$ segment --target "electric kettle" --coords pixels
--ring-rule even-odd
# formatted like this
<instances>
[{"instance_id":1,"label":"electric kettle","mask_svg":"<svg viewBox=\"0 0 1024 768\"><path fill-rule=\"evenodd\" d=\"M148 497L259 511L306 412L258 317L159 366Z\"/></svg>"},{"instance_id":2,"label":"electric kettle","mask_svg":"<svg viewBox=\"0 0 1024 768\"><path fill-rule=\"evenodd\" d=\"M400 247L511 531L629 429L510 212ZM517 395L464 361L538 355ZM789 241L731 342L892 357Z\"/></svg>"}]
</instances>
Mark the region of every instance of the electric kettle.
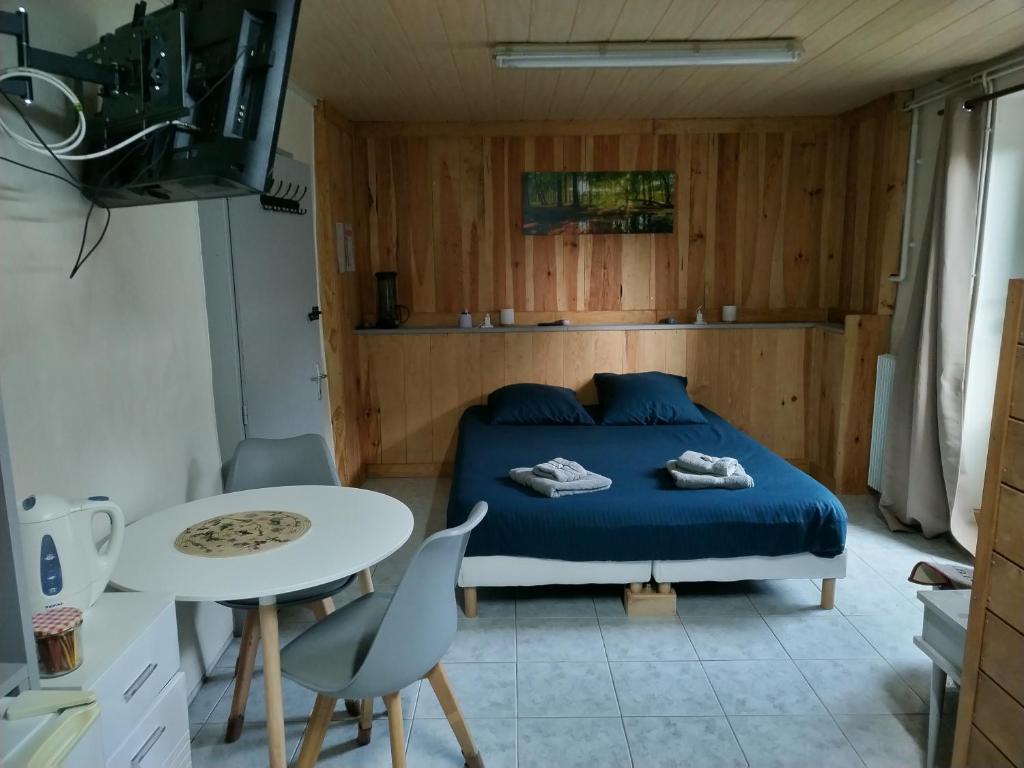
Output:
<instances>
[{"instance_id":1,"label":"electric kettle","mask_svg":"<svg viewBox=\"0 0 1024 768\"><path fill-rule=\"evenodd\" d=\"M123 544L125 520L122 510L105 496L94 496L84 500L69 501L53 495L36 495L27 497L21 504L19 529L26 582L25 596L31 613L59 606L71 606L84 610L90 607L104 590ZM109 543L103 553L97 548L93 533L93 519L98 515L107 516L110 524Z\"/></svg>"}]
</instances>

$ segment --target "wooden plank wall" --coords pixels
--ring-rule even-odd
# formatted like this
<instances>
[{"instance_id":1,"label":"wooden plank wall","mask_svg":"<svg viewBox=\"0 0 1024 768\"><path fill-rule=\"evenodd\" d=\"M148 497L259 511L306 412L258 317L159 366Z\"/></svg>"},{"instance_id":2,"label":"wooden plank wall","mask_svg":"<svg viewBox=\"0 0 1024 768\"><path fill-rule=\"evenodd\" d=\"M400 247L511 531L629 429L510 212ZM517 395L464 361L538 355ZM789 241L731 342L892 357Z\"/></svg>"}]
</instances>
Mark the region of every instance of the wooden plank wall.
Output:
<instances>
[{"instance_id":1,"label":"wooden plank wall","mask_svg":"<svg viewBox=\"0 0 1024 768\"><path fill-rule=\"evenodd\" d=\"M458 418L467 406L485 403L487 395L498 387L517 382L537 382L574 388L586 404L597 402L591 378L596 371L627 372L658 370L689 376L690 395L787 458L803 463L807 454L805 446L807 328L715 330L663 330L554 332L401 334L360 336L360 378L364 383L361 413L365 414L363 453L370 474L437 474L454 459Z\"/></svg>"},{"instance_id":2,"label":"wooden plank wall","mask_svg":"<svg viewBox=\"0 0 1024 768\"><path fill-rule=\"evenodd\" d=\"M842 240L838 250L841 255L837 280L833 280L827 288L826 301L831 319L840 320L847 314L893 314L897 287L889 278L898 271L902 233L911 118L901 107L906 94L892 94L839 117L835 138L837 142L837 174L846 180L843 191Z\"/></svg>"},{"instance_id":3,"label":"wooden plank wall","mask_svg":"<svg viewBox=\"0 0 1024 768\"><path fill-rule=\"evenodd\" d=\"M818 327L811 329L808 336L808 395L806 425L806 456L810 473L826 485L841 492L862 493L866 490L874 399L877 358L888 349L889 315L846 315L843 334Z\"/></svg>"},{"instance_id":4,"label":"wooden plank wall","mask_svg":"<svg viewBox=\"0 0 1024 768\"><path fill-rule=\"evenodd\" d=\"M340 273L336 256L336 222L354 222L352 157L353 127L322 102L318 102L314 112L316 223L321 316L337 469L344 485L361 482L365 465L361 450L358 415L360 386L356 374L358 367L358 340L353 331L360 319L360 300L356 273Z\"/></svg>"},{"instance_id":5,"label":"wooden plank wall","mask_svg":"<svg viewBox=\"0 0 1024 768\"><path fill-rule=\"evenodd\" d=\"M478 313L512 305L521 323L567 317L574 322L651 322L671 313L687 318L704 301L712 321L723 303L738 303L740 318L753 321L842 319L892 314L896 288L887 278L898 266L909 123L894 94L840 117L470 124L351 124L321 103L316 110L317 229L325 342L339 470L346 483L358 479L368 463L375 472L435 472L451 459L455 425L462 408L509 380L538 380L578 387L590 398L585 381L597 370L689 370L695 396L837 488L863 489L871 404L847 377L873 389L874 357L885 349L886 319L871 320L852 351L844 336L818 329L775 336L784 329L744 331L727 348L685 331L474 336L447 334L382 337L356 336L351 329L375 312L374 270L398 269L400 300L413 310L412 324L450 324L464 306ZM523 237L521 233L521 171L671 167L677 171L677 227L672 235ZM340 275L335 258L335 223L354 223L357 273ZM799 408L771 404L781 390L793 389L800 368ZM787 366L770 362L782 338ZM685 342L669 345L665 333L684 334Z\"/></svg>"},{"instance_id":6,"label":"wooden plank wall","mask_svg":"<svg viewBox=\"0 0 1024 768\"><path fill-rule=\"evenodd\" d=\"M412 324L448 324L463 307L478 313L512 305L526 322L567 316L578 322L650 322L672 312L689 318L702 302L713 319L723 304L737 304L742 320L818 320L853 313L892 312L895 286L886 279L898 262L909 121L893 95L842 117L635 121L598 123L356 124L355 160L360 291L364 312L371 316L375 305L374 271L397 270L400 300L412 310ZM677 172L676 232L663 235L558 235L525 237L521 232L523 171L669 169Z\"/></svg>"}]
</instances>

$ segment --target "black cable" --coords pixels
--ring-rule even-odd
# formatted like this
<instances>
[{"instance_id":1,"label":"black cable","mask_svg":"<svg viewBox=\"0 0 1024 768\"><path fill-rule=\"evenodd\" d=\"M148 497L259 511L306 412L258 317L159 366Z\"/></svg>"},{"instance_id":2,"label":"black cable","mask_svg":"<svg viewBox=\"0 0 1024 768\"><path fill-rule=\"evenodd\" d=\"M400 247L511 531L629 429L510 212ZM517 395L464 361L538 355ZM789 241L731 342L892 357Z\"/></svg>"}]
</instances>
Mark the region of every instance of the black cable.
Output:
<instances>
[{"instance_id":1,"label":"black cable","mask_svg":"<svg viewBox=\"0 0 1024 768\"><path fill-rule=\"evenodd\" d=\"M37 141L44 147L49 154L62 169L69 179L76 179L70 171L42 138L28 117L11 97L8 93L3 92L4 97L8 103L19 115Z\"/></svg>"},{"instance_id":2,"label":"black cable","mask_svg":"<svg viewBox=\"0 0 1024 768\"><path fill-rule=\"evenodd\" d=\"M40 168L23 163L4 156L0 155L0 160L22 168L31 171L57 179L71 186L83 194L86 188L93 188L88 185L81 184L66 177Z\"/></svg>"},{"instance_id":3,"label":"black cable","mask_svg":"<svg viewBox=\"0 0 1024 768\"><path fill-rule=\"evenodd\" d=\"M110 223L111 212L109 207L97 201L94 195L90 200L90 205L85 218L79 251L72 269L69 275L69 279L73 279L88 259L97 249L104 238ZM99 236L87 253L83 254L91 217L97 205L104 209L108 215ZM110 177L138 148L146 146L151 140L152 133L139 142L128 147L118 160L110 166L101 178L98 187L104 189L107 181Z\"/></svg>"},{"instance_id":4,"label":"black cable","mask_svg":"<svg viewBox=\"0 0 1024 768\"><path fill-rule=\"evenodd\" d=\"M82 257L89 220L95 207L95 203L91 203L89 212L83 230L83 236L79 251L79 255L73 268L69 275L69 279L73 279L78 272L92 254L96 251L103 240L109 227L112 215L109 207L105 207L106 219L100 234L97 239L87 252Z\"/></svg>"},{"instance_id":5,"label":"black cable","mask_svg":"<svg viewBox=\"0 0 1024 768\"><path fill-rule=\"evenodd\" d=\"M79 250L79 256L68 278L73 278L99 246L103 239L110 224L111 214L109 207L103 206L107 214L106 220L99 236L88 252L82 255L89 222L96 205L95 201L91 201L90 208L87 214L82 239ZM154 158L140 170L136 174L125 186L130 186L161 161L170 143L174 131L166 130L164 146L154 153ZM111 173L115 170L137 149L145 146L153 140L154 133L146 137L139 143L128 148L128 152L119 159L104 175L101 179L101 189ZM172 129L174 125L168 125L166 129Z\"/></svg>"}]
</instances>

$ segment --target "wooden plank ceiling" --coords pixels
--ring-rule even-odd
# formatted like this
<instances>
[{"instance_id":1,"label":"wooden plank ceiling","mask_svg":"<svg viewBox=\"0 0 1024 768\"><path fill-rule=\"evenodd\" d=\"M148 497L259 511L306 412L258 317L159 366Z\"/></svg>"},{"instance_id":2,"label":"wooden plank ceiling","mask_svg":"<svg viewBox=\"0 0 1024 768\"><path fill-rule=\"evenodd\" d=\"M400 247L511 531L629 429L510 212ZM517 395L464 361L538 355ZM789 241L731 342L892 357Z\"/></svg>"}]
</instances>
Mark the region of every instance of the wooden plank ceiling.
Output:
<instances>
[{"instance_id":1,"label":"wooden plank ceiling","mask_svg":"<svg viewBox=\"0 0 1024 768\"><path fill-rule=\"evenodd\" d=\"M362 121L603 119L608 118L839 114L885 93L921 85L953 69L1003 54L1024 42L1024 0L303 0L292 77L306 92L325 99L350 119ZM677 69L545 70L497 70L491 59L490 46L497 42L540 42L750 38L801 37L806 55L795 65Z\"/></svg>"}]
</instances>

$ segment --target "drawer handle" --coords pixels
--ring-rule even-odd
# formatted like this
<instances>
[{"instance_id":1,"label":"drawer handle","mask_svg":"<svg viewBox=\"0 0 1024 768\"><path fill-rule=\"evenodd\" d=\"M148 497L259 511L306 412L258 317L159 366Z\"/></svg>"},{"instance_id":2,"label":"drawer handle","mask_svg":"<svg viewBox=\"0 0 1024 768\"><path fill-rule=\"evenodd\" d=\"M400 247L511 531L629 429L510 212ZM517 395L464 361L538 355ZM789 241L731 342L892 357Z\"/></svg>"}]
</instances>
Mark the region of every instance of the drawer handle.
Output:
<instances>
[{"instance_id":1,"label":"drawer handle","mask_svg":"<svg viewBox=\"0 0 1024 768\"><path fill-rule=\"evenodd\" d=\"M166 726L161 725L156 728L136 754L133 757L130 764L131 768L141 768L143 761L162 736L166 730Z\"/></svg>"},{"instance_id":2,"label":"drawer handle","mask_svg":"<svg viewBox=\"0 0 1024 768\"><path fill-rule=\"evenodd\" d=\"M146 682L157 668L157 663L150 663L145 668L123 694L123 698L125 702L129 702L136 694Z\"/></svg>"}]
</instances>

